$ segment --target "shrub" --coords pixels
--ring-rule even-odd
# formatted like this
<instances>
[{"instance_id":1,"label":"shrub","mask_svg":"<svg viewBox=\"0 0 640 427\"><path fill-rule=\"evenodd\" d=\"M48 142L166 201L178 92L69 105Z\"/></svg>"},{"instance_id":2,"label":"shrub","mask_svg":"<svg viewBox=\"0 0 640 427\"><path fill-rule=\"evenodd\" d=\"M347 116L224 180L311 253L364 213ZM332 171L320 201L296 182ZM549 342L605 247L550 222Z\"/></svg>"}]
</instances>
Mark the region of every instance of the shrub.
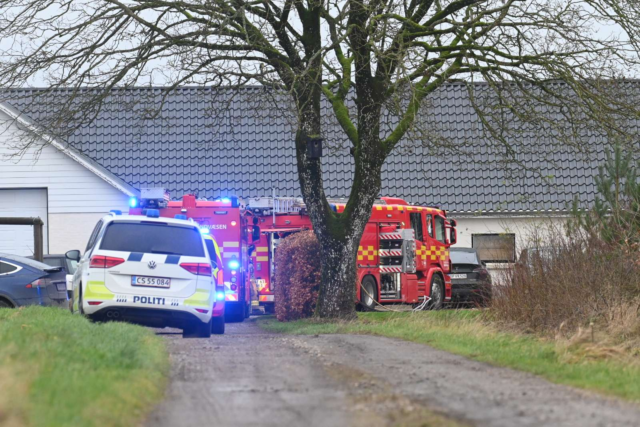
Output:
<instances>
[{"instance_id":1,"label":"shrub","mask_svg":"<svg viewBox=\"0 0 640 427\"><path fill-rule=\"evenodd\" d=\"M278 246L275 258L276 269L275 276L275 308L276 316L279 321L290 321L312 316L315 309L321 277L321 266L319 257L320 245L312 231L302 231L286 237Z\"/></svg>"},{"instance_id":2,"label":"shrub","mask_svg":"<svg viewBox=\"0 0 640 427\"><path fill-rule=\"evenodd\" d=\"M530 245L516 265L508 272L504 286L500 288L492 306L492 313L499 319L514 323L528 330L552 334L561 333L569 336L583 328L596 328L600 331L608 331L615 335L640 336L640 315L637 310L640 296L640 258L634 247L615 244L601 239L585 238L579 234L564 237L561 230L550 230L544 238L536 240L535 245ZM625 312L625 329L621 331L621 312Z\"/></svg>"}]
</instances>

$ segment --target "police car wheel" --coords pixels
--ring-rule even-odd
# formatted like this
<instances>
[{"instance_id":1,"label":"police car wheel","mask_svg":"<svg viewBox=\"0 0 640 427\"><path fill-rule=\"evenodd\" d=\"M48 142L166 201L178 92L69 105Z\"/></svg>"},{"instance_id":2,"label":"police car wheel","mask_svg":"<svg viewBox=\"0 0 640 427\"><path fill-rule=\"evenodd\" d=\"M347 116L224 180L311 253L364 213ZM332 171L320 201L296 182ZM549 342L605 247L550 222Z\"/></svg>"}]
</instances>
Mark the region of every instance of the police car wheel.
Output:
<instances>
[{"instance_id":1,"label":"police car wheel","mask_svg":"<svg viewBox=\"0 0 640 427\"><path fill-rule=\"evenodd\" d=\"M79 312L82 316L83 315L85 314L83 308L83 297L82 286L80 286L79 289L79 297L78 306Z\"/></svg>"},{"instance_id":2,"label":"police car wheel","mask_svg":"<svg viewBox=\"0 0 640 427\"><path fill-rule=\"evenodd\" d=\"M224 317L214 317L216 318L212 318L212 333L216 335L220 335L224 334L225 330L225 324Z\"/></svg>"},{"instance_id":3,"label":"police car wheel","mask_svg":"<svg viewBox=\"0 0 640 427\"><path fill-rule=\"evenodd\" d=\"M199 321L195 321L186 325L183 331L183 338L208 338L211 336L212 324L211 320L207 323L203 323Z\"/></svg>"}]
</instances>

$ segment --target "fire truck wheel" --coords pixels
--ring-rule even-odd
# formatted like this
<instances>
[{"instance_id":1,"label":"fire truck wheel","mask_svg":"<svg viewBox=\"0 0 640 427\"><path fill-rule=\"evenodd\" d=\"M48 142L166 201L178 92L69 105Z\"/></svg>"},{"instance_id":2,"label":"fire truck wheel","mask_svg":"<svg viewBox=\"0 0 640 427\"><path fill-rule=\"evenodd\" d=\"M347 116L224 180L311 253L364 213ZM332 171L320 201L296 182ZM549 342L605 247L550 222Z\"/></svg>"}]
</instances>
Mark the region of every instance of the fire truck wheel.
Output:
<instances>
[{"instance_id":1,"label":"fire truck wheel","mask_svg":"<svg viewBox=\"0 0 640 427\"><path fill-rule=\"evenodd\" d=\"M360 302L361 300L361 307L363 311L374 311L376 305L377 287L375 279L370 276L366 276L362 282L362 288L360 289L361 295Z\"/></svg>"},{"instance_id":2,"label":"fire truck wheel","mask_svg":"<svg viewBox=\"0 0 640 427\"><path fill-rule=\"evenodd\" d=\"M228 306L225 311L225 318L226 322L231 323L236 323L243 322L245 318L245 313L246 309L245 305L239 305L235 306Z\"/></svg>"},{"instance_id":3,"label":"fire truck wheel","mask_svg":"<svg viewBox=\"0 0 640 427\"><path fill-rule=\"evenodd\" d=\"M443 307L444 297L444 284L441 276L435 273L432 278L431 283L430 300L427 307L430 310L438 310Z\"/></svg>"},{"instance_id":4,"label":"fire truck wheel","mask_svg":"<svg viewBox=\"0 0 640 427\"><path fill-rule=\"evenodd\" d=\"M225 324L224 317L214 317L212 320L212 333L216 335L220 335L224 334L225 330Z\"/></svg>"}]
</instances>

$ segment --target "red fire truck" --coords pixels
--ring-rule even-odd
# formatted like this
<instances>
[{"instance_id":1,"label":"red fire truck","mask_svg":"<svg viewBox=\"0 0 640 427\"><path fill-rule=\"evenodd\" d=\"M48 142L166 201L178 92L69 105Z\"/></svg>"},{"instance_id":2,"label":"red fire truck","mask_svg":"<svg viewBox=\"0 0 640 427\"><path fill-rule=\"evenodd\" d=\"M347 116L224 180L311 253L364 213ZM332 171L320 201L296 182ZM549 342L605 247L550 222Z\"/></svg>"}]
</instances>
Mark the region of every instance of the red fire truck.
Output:
<instances>
[{"instance_id":1,"label":"red fire truck","mask_svg":"<svg viewBox=\"0 0 640 427\"><path fill-rule=\"evenodd\" d=\"M184 215L188 218L192 218L200 225L201 229L208 230L215 239L221 252L223 278L225 289L225 318L227 322L241 322L250 315L250 286L246 267L248 263L248 248L251 243L252 237L259 238L259 234L253 236L250 232L250 228L246 227L245 208L236 197L223 198L213 201L199 200L193 195L184 195L181 200L171 201L164 189L152 188L147 189L142 188L140 200L130 199L130 214L134 215L143 214L143 210L147 208L159 209L161 217L168 217L172 218L176 215Z\"/></svg>"},{"instance_id":2,"label":"red fire truck","mask_svg":"<svg viewBox=\"0 0 640 427\"><path fill-rule=\"evenodd\" d=\"M376 304L405 303L428 308L439 308L442 303L451 299L451 291L449 247L457 241L456 220L446 218L446 211L433 207L411 206L404 199L384 197L375 203L358 249L357 260L357 274L358 282L357 299L363 309L373 309ZM280 240L288 234L312 227L301 200L281 198L250 199L248 209L258 220L262 234L252 257L254 278L258 286L260 303L268 313L273 310L274 296L273 280L275 268L274 255ZM342 212L345 207L344 202L337 201L333 205L337 212Z\"/></svg>"}]
</instances>

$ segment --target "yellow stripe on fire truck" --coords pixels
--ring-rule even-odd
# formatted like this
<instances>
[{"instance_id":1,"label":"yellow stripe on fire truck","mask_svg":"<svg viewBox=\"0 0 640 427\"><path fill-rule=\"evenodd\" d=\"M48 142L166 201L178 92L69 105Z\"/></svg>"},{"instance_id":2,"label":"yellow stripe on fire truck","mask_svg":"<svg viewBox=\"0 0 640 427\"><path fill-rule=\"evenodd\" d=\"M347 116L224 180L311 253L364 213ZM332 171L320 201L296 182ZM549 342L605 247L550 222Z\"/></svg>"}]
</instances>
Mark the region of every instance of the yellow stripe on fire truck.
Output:
<instances>
[{"instance_id":1,"label":"yellow stripe on fire truck","mask_svg":"<svg viewBox=\"0 0 640 427\"><path fill-rule=\"evenodd\" d=\"M396 205L374 205L374 208L379 211L385 210L390 211L396 210L401 211L399 210L416 211L424 211L429 212L434 211L437 209L426 207L418 206Z\"/></svg>"},{"instance_id":2,"label":"yellow stripe on fire truck","mask_svg":"<svg viewBox=\"0 0 640 427\"><path fill-rule=\"evenodd\" d=\"M439 260L445 262L449 255L448 249L444 247L431 246L430 248L425 247L419 248L415 253L424 260L428 260L435 261Z\"/></svg>"},{"instance_id":3,"label":"yellow stripe on fire truck","mask_svg":"<svg viewBox=\"0 0 640 427\"><path fill-rule=\"evenodd\" d=\"M267 262L269 261L268 252L268 247L256 247L256 249L252 254L251 256L258 262ZM257 253L261 253L260 257Z\"/></svg>"},{"instance_id":4,"label":"yellow stripe on fire truck","mask_svg":"<svg viewBox=\"0 0 640 427\"><path fill-rule=\"evenodd\" d=\"M367 246L367 249L364 249L363 246L359 246L357 256L357 260L360 261L364 261L366 256L366 261L374 261L375 257L378 253L374 246Z\"/></svg>"}]
</instances>

